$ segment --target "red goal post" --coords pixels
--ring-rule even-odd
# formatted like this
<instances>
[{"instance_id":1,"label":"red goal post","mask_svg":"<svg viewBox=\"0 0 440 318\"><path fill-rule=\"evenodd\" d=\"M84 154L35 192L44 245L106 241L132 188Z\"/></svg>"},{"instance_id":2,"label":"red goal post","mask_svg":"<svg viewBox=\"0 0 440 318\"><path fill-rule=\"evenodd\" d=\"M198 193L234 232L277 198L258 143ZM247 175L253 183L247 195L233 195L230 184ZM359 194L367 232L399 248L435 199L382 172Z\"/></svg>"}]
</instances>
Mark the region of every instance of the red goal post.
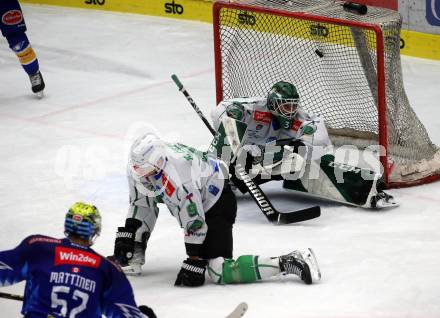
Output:
<instances>
[{"instance_id":1,"label":"red goal post","mask_svg":"<svg viewBox=\"0 0 440 318\"><path fill-rule=\"evenodd\" d=\"M438 147L432 144L426 131L409 104L403 85L400 61L400 36L401 18L398 12L382 8L368 7L368 14L362 15L344 10L343 2L330 0L296 0L288 1L278 0L258 1L216 1L213 6L214 46L217 103L225 99L249 96L265 96L273 83L280 80L290 81L299 88L302 106L308 111L320 114L325 120L334 145L354 145L362 149L372 145L380 145L385 150L379 158L387 187L400 187L426 183L440 178L440 153Z\"/></svg>"}]
</instances>

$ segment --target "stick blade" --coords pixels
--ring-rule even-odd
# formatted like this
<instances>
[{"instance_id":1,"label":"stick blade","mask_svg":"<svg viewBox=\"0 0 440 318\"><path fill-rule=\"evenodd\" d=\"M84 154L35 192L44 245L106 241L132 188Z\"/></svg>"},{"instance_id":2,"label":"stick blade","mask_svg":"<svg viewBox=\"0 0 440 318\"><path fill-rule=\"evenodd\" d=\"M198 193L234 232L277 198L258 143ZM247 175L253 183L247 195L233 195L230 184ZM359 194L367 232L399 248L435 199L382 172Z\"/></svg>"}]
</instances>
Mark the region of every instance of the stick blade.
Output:
<instances>
[{"instance_id":1,"label":"stick blade","mask_svg":"<svg viewBox=\"0 0 440 318\"><path fill-rule=\"evenodd\" d=\"M238 304L236 308L227 316L224 318L239 318L243 316L246 312L248 308L248 306L246 302L241 302L243 303Z\"/></svg>"},{"instance_id":2,"label":"stick blade","mask_svg":"<svg viewBox=\"0 0 440 318\"><path fill-rule=\"evenodd\" d=\"M272 222L279 225L300 222L316 218L320 216L321 215L321 211L320 206L312 206L312 207L299 210L286 213L279 213L278 218Z\"/></svg>"},{"instance_id":3,"label":"stick blade","mask_svg":"<svg viewBox=\"0 0 440 318\"><path fill-rule=\"evenodd\" d=\"M12 300L23 301L24 299L24 297L20 295L17 295L8 293L0 292L0 298L3 298Z\"/></svg>"}]
</instances>

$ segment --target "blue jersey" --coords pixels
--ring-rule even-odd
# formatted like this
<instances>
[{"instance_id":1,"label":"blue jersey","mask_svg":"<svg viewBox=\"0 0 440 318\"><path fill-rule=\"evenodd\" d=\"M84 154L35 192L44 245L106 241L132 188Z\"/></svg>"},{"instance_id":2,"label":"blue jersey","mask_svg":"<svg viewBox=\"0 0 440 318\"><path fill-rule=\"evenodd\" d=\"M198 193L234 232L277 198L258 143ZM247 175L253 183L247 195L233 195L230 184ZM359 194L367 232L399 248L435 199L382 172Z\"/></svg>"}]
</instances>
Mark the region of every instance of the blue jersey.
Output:
<instances>
[{"instance_id":1,"label":"blue jersey","mask_svg":"<svg viewBox=\"0 0 440 318\"><path fill-rule=\"evenodd\" d=\"M55 318L61 317L76 318L112 317L144 317L136 306L132 289L126 277L119 267L97 253L90 248L75 244L68 239L59 239L38 235L34 235L23 240L19 246L14 249L0 252L0 286L10 285L21 281L26 280L22 314L30 318L42 317L46 318L50 315Z\"/></svg>"},{"instance_id":2,"label":"blue jersey","mask_svg":"<svg viewBox=\"0 0 440 318\"><path fill-rule=\"evenodd\" d=\"M0 30L5 37L17 33L23 33L26 31L26 27L24 19L21 8L17 0L0 0Z\"/></svg>"}]
</instances>

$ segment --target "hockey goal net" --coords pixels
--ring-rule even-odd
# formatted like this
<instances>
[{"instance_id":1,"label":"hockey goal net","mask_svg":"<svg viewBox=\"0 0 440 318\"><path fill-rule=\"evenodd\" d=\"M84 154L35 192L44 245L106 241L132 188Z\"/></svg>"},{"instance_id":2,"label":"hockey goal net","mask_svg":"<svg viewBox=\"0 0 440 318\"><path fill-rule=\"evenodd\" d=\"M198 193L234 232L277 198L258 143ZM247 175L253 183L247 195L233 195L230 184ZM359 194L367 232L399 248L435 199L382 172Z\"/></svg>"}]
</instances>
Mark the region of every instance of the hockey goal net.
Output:
<instances>
[{"instance_id":1,"label":"hockey goal net","mask_svg":"<svg viewBox=\"0 0 440 318\"><path fill-rule=\"evenodd\" d=\"M245 0L231 2L220 1L214 2L213 11L217 103L228 98L251 96L265 96L272 85L279 80L289 81L297 86L301 97L301 106L307 111L319 114L323 117L334 145L354 145L360 149L375 145L382 145L379 158L387 187L398 187L426 183L440 178L440 152L438 147L432 143L425 128L409 104L403 85L400 57L400 39L401 17L397 11L369 6L366 15L344 10L343 2L331 0Z\"/></svg>"}]
</instances>

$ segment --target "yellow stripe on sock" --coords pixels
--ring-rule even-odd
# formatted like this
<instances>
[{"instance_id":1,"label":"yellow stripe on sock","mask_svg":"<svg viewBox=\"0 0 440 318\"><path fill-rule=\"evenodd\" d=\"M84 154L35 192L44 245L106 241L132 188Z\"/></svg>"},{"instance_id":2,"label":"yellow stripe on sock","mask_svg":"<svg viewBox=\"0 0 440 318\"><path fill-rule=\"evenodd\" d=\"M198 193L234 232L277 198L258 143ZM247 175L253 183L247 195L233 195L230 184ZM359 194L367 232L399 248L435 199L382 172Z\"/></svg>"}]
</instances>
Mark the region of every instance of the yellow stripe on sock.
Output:
<instances>
[{"instance_id":1,"label":"yellow stripe on sock","mask_svg":"<svg viewBox=\"0 0 440 318\"><path fill-rule=\"evenodd\" d=\"M22 65L26 65L30 64L36 60L37 58L35 53L31 46L30 45L22 51L17 53L16 53L19 60Z\"/></svg>"}]
</instances>

